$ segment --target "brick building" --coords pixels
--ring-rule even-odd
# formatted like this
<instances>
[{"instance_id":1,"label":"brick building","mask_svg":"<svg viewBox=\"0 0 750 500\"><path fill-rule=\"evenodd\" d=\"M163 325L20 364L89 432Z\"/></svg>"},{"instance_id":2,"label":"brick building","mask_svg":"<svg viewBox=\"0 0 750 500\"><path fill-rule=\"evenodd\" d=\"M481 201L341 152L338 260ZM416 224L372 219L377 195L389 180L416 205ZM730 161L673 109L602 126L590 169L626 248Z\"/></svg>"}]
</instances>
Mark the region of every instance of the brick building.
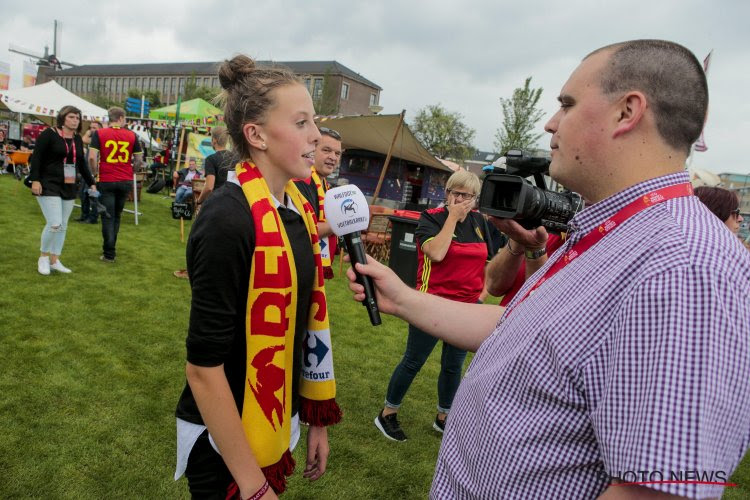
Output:
<instances>
[{"instance_id":1,"label":"brick building","mask_svg":"<svg viewBox=\"0 0 750 500\"><path fill-rule=\"evenodd\" d=\"M217 70L220 62L186 63L113 64L107 65L86 65L55 71L51 68L40 68L37 84L53 80L66 89L84 98L90 97L98 92L114 101L124 101L130 89L138 89L142 91L159 91L162 105L175 104L178 95L184 92L186 82L193 76L196 80L196 85L219 89ZM369 107L379 105L381 87L336 61L273 62L269 61L255 61L260 66L275 64L286 66L301 77L315 100L320 100L323 96L325 81L332 87L330 94L338 97L335 101L336 115L372 114Z\"/></svg>"}]
</instances>

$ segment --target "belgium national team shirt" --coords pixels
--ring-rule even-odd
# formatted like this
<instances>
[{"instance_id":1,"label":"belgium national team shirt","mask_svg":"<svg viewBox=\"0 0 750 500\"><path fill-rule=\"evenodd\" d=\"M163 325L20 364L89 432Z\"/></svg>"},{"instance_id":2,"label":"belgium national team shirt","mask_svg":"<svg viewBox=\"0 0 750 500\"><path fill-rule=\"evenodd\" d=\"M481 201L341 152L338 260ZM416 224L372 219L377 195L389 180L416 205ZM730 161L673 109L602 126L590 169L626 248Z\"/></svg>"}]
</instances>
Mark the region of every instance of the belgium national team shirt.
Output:
<instances>
[{"instance_id":1,"label":"belgium national team shirt","mask_svg":"<svg viewBox=\"0 0 750 500\"><path fill-rule=\"evenodd\" d=\"M445 207L426 210L421 214L416 232L418 256L417 288L421 291L457 301L473 303L478 300L484 285L484 266L490 255L486 239L486 226L483 217L476 211L471 212L464 221L456 224L451 244L445 258L440 262L434 262L422 252L422 246L436 236L441 231L448 217L448 211Z\"/></svg>"},{"instance_id":2,"label":"belgium national team shirt","mask_svg":"<svg viewBox=\"0 0 750 500\"><path fill-rule=\"evenodd\" d=\"M132 159L134 154L141 154L142 150L136 135L133 131L117 127L109 127L95 131L92 135L90 148L99 151L99 182L106 182L133 181L133 174Z\"/></svg>"}]
</instances>

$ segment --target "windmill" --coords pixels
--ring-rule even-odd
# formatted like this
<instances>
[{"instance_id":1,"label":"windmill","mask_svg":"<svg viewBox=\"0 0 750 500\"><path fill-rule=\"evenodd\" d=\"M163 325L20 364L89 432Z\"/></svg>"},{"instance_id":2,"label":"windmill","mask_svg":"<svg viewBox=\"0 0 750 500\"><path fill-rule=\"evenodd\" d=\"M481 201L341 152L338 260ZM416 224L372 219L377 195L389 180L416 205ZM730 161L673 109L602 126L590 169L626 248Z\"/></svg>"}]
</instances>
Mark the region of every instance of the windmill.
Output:
<instances>
[{"instance_id":1,"label":"windmill","mask_svg":"<svg viewBox=\"0 0 750 500\"><path fill-rule=\"evenodd\" d=\"M61 29L62 23L56 20L54 22L54 29L53 52L49 54L49 47L45 44L44 54L40 55L28 49L11 44L9 44L8 51L37 59L37 66L50 67L56 69L62 69L62 65L72 67L77 66L71 63L59 60L57 56L58 52L58 40L61 36Z\"/></svg>"}]
</instances>

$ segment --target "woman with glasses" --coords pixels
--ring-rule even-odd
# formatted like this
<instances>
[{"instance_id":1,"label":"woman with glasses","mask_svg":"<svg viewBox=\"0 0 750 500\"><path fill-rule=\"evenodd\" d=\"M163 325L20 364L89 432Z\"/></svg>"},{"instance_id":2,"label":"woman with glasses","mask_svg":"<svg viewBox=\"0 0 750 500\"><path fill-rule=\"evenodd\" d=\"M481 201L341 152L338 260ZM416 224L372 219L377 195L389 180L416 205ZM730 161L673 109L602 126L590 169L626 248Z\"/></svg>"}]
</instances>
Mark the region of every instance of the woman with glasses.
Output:
<instances>
[{"instance_id":1,"label":"woman with glasses","mask_svg":"<svg viewBox=\"0 0 750 500\"><path fill-rule=\"evenodd\" d=\"M427 210L421 214L416 232L418 256L417 290L461 302L478 303L484 284L484 267L491 253L487 241L487 226L482 216L473 210L480 187L480 181L476 175L465 170L458 170L446 182L446 201L443 207ZM387 438L398 441L405 441L406 437L397 418L397 413L412 382L430 355L438 340L410 324L405 354L392 375L388 387L384 407L375 420L375 425ZM462 366L467 352L443 342L440 373L437 381L438 393L437 415L433 424L435 430L442 433L454 397L460 382Z\"/></svg>"},{"instance_id":2,"label":"woman with glasses","mask_svg":"<svg viewBox=\"0 0 750 500\"><path fill-rule=\"evenodd\" d=\"M712 211L734 234L738 234L740 226L744 219L740 213L739 204L739 200L736 193L720 187L707 187L703 186L695 189L694 194Z\"/></svg>"}]
</instances>

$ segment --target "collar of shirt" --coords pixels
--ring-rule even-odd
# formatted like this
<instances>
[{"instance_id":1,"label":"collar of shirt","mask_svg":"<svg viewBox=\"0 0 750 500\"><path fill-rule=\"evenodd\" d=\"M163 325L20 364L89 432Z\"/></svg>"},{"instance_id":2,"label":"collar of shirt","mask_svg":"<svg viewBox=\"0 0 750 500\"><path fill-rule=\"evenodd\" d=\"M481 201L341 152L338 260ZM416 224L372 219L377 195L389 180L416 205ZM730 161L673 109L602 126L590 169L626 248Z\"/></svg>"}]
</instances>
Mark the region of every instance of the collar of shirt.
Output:
<instances>
[{"instance_id":1,"label":"collar of shirt","mask_svg":"<svg viewBox=\"0 0 750 500\"><path fill-rule=\"evenodd\" d=\"M285 203L284 207L291 210L299 215L301 215L294 204L288 196L285 196ZM229 171L227 177L227 182L235 184L241 187L241 185L234 171ZM278 209L282 204L272 193L271 195L273 200L276 208Z\"/></svg>"},{"instance_id":2,"label":"collar of shirt","mask_svg":"<svg viewBox=\"0 0 750 500\"><path fill-rule=\"evenodd\" d=\"M587 234L597 226L638 197L659 189L665 187L681 183L690 182L688 173L684 171L651 179L638 183L586 208L574 216L568 224L569 242L573 243Z\"/></svg>"}]
</instances>

